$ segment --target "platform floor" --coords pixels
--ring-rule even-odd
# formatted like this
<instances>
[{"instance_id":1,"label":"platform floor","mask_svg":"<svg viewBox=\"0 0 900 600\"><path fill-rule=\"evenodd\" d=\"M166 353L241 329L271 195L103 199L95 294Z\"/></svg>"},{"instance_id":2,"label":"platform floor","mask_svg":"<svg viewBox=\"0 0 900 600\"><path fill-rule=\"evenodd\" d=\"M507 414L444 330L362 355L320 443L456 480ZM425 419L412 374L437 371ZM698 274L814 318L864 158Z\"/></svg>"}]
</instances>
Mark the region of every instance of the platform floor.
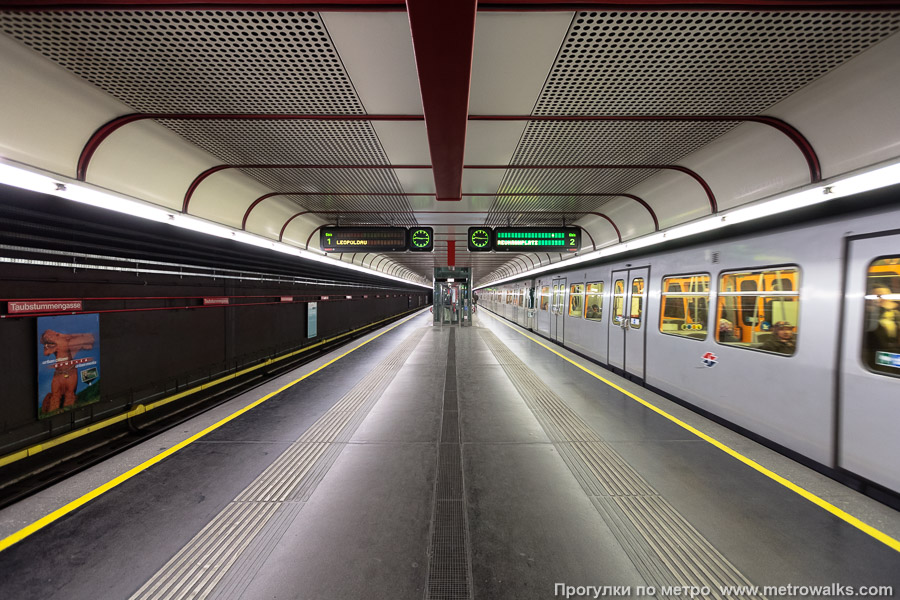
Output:
<instances>
[{"instance_id":1,"label":"platform floor","mask_svg":"<svg viewBox=\"0 0 900 600\"><path fill-rule=\"evenodd\" d=\"M124 599L137 598L350 599L626 597L691 598L835 597L864 586L891 586L891 593L900 593L900 553L566 360L574 361L894 538L900 540L900 514L658 396L481 310L473 328L433 327L427 311L279 379L0 513L0 536L7 537L74 500L81 505L0 553L0 599ZM140 466L214 424L216 428L146 468ZM117 485L86 502L78 498L136 467ZM222 425L221 420L271 393L270 398ZM872 596L887 596L887 590L865 590Z\"/></svg>"}]
</instances>

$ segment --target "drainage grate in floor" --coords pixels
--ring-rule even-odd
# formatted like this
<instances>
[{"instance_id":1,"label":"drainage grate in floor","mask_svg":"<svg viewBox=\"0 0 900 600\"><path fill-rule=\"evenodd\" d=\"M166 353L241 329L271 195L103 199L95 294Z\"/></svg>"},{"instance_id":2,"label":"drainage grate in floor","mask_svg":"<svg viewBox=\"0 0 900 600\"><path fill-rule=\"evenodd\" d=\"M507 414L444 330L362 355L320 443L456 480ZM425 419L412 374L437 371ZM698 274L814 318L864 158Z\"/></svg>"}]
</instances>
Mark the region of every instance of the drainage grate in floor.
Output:
<instances>
[{"instance_id":1,"label":"drainage grate in floor","mask_svg":"<svg viewBox=\"0 0 900 600\"><path fill-rule=\"evenodd\" d=\"M442 419L441 437L439 445L437 478L435 489L429 564L426 589L426 600L469 600L471 596L470 560L461 455L457 387L455 330L451 329L449 335Z\"/></svg>"}]
</instances>

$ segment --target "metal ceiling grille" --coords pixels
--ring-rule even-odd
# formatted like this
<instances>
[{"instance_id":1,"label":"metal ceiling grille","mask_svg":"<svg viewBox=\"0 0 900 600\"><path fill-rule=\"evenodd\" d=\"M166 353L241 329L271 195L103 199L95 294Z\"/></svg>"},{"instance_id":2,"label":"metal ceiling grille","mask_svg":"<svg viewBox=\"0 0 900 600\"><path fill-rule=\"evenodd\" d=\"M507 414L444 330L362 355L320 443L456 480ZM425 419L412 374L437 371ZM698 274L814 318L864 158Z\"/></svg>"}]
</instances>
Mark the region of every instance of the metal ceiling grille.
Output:
<instances>
[{"instance_id":1,"label":"metal ceiling grille","mask_svg":"<svg viewBox=\"0 0 900 600\"><path fill-rule=\"evenodd\" d=\"M517 193L526 195L497 198L491 207L489 221L508 212L527 210L562 211L572 210L589 211L595 210L610 199L603 197L572 198L564 195L579 193L623 193L656 172L652 169L583 169L519 169L507 171L501 185L501 193ZM557 197L526 196L528 194L547 193L561 194ZM698 198L706 202L705 196L698 184ZM535 219L541 215L533 215Z\"/></svg>"},{"instance_id":2,"label":"metal ceiling grille","mask_svg":"<svg viewBox=\"0 0 900 600\"><path fill-rule=\"evenodd\" d=\"M341 225L384 225L413 226L418 224L415 216L409 208L406 197L400 196L389 197L353 196L334 196L330 195L308 196L286 194L285 197L296 203L298 207L316 212L318 217L332 223L336 222L338 215L334 214L324 214L319 211L341 211L340 218Z\"/></svg>"},{"instance_id":3,"label":"metal ceiling grille","mask_svg":"<svg viewBox=\"0 0 900 600\"><path fill-rule=\"evenodd\" d=\"M305 121L292 121L278 120L266 121L200 120L159 119L158 121L228 164L390 164L369 122Z\"/></svg>"},{"instance_id":4,"label":"metal ceiling grille","mask_svg":"<svg viewBox=\"0 0 900 600\"><path fill-rule=\"evenodd\" d=\"M860 12L577 12L532 114L539 115L756 115L899 29L900 14ZM674 164L736 126L738 122L531 122L526 128L510 164L571 165L602 164ZM653 175L656 170L508 170L499 186L499 192L564 193L623 193ZM497 198L486 221L490 224L504 223L506 214L515 210L596 211L606 199L534 198ZM698 185L698 207L708 201ZM517 222L530 225L529 215L522 215Z\"/></svg>"},{"instance_id":5,"label":"metal ceiling grille","mask_svg":"<svg viewBox=\"0 0 900 600\"><path fill-rule=\"evenodd\" d=\"M347 196L293 196L292 200L300 206L312 210L342 210L351 211L368 210L372 212L383 210L406 212L411 213L412 210L406 197L400 195L403 191L393 169L352 169L332 168L328 169L274 168L259 169L245 168L241 171L275 191L288 193L293 192L366 193L393 193L399 195L393 197ZM411 224L415 224L414 217L410 214ZM404 215L391 215L398 218Z\"/></svg>"},{"instance_id":6,"label":"metal ceiling grille","mask_svg":"<svg viewBox=\"0 0 900 600\"><path fill-rule=\"evenodd\" d=\"M615 115L682 114L758 114L900 28L900 14L859 12L695 12L578 12L575 16L534 111L536 115L606 114Z\"/></svg>"},{"instance_id":7,"label":"metal ceiling grille","mask_svg":"<svg viewBox=\"0 0 900 600\"><path fill-rule=\"evenodd\" d=\"M312 12L171 11L68 11L60 12L0 12L2 30L140 112L255 113L305 113L364 114L364 110L319 16Z\"/></svg>"},{"instance_id":8,"label":"metal ceiling grille","mask_svg":"<svg viewBox=\"0 0 900 600\"><path fill-rule=\"evenodd\" d=\"M529 122L510 164L531 165L560 165L621 164L673 164L683 157L701 147L705 140L717 137L735 125L735 122L676 122L582 121L578 122Z\"/></svg>"},{"instance_id":9,"label":"metal ceiling grille","mask_svg":"<svg viewBox=\"0 0 900 600\"><path fill-rule=\"evenodd\" d=\"M319 14L309 12L176 11L0 12L1 29L140 112L230 114L366 114ZM390 163L370 122L300 121L281 120L261 121L157 119L157 121L227 164L363 164L386 165ZM244 169L245 174L275 191L366 192L402 193L402 188L393 171L324 171ZM362 210L374 204L361 197L350 200L332 196L325 207L321 201L306 203L307 197L297 196L291 200L310 210ZM376 202L379 210L412 211L407 199L401 196ZM416 224L412 215L395 219L399 223ZM365 220L380 223L390 219Z\"/></svg>"}]
</instances>

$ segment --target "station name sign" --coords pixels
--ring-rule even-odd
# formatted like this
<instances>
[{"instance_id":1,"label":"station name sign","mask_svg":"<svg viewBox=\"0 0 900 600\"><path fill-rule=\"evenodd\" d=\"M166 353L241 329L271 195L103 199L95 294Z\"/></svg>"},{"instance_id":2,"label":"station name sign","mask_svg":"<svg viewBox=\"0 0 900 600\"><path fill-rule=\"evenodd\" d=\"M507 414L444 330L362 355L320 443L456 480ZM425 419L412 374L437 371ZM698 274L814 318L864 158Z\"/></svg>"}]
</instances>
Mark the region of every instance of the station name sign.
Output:
<instances>
[{"instance_id":1,"label":"station name sign","mask_svg":"<svg viewBox=\"0 0 900 600\"><path fill-rule=\"evenodd\" d=\"M503 228L471 227L468 234L468 248L470 252L485 252L489 251L510 252L577 252L581 246L581 228L569 227L551 228L537 227Z\"/></svg>"},{"instance_id":2,"label":"station name sign","mask_svg":"<svg viewBox=\"0 0 900 600\"><path fill-rule=\"evenodd\" d=\"M326 253L333 252L345 253L364 252L402 252L406 251L421 252L432 252L434 247L434 239L433 228L427 227L406 228L394 227L327 227L320 231L320 249Z\"/></svg>"},{"instance_id":3,"label":"station name sign","mask_svg":"<svg viewBox=\"0 0 900 600\"><path fill-rule=\"evenodd\" d=\"M8 301L7 308L9 314L34 313L81 311L83 310L83 304L81 300L32 300L28 301Z\"/></svg>"}]
</instances>

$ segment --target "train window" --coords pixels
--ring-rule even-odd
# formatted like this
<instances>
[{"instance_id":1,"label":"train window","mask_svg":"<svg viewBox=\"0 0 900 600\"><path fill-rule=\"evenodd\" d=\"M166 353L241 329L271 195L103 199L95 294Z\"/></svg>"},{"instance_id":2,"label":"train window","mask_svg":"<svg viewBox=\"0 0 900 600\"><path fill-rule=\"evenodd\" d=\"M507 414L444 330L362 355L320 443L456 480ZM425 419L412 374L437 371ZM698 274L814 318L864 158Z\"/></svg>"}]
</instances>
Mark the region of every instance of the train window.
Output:
<instances>
[{"instance_id":1,"label":"train window","mask_svg":"<svg viewBox=\"0 0 900 600\"><path fill-rule=\"evenodd\" d=\"M624 280L619 279L614 282L612 321L617 325L622 325L624 318L624 294L625 296L624 287L625 285Z\"/></svg>"},{"instance_id":2,"label":"train window","mask_svg":"<svg viewBox=\"0 0 900 600\"><path fill-rule=\"evenodd\" d=\"M758 286L755 280L746 279L739 282L741 292L750 292L750 295L740 296L741 312L744 320L743 325L752 325L755 314L756 297L751 293L758 291Z\"/></svg>"},{"instance_id":3,"label":"train window","mask_svg":"<svg viewBox=\"0 0 900 600\"><path fill-rule=\"evenodd\" d=\"M706 339L708 332L707 328L709 295L710 275L706 274L697 274L663 278L662 291L660 329L662 333L700 339Z\"/></svg>"},{"instance_id":4,"label":"train window","mask_svg":"<svg viewBox=\"0 0 900 600\"><path fill-rule=\"evenodd\" d=\"M796 352L797 330L799 311L799 269L783 268L721 274L718 302L716 339L718 343L772 352L785 355L792 355Z\"/></svg>"},{"instance_id":5,"label":"train window","mask_svg":"<svg viewBox=\"0 0 900 600\"><path fill-rule=\"evenodd\" d=\"M867 293L865 297L865 322L863 344L863 362L873 371L892 375L900 376L900 256L876 259L869 265L867 277Z\"/></svg>"},{"instance_id":6,"label":"train window","mask_svg":"<svg viewBox=\"0 0 900 600\"><path fill-rule=\"evenodd\" d=\"M589 320L600 321L602 317L602 298L604 282L598 282L588 283L586 288L585 311L585 319Z\"/></svg>"},{"instance_id":7,"label":"train window","mask_svg":"<svg viewBox=\"0 0 900 600\"><path fill-rule=\"evenodd\" d=\"M549 301L549 286L544 286L541 288L540 299L540 310L545 311L548 309Z\"/></svg>"},{"instance_id":8,"label":"train window","mask_svg":"<svg viewBox=\"0 0 900 600\"><path fill-rule=\"evenodd\" d=\"M632 281L631 300L631 306L629 322L630 327L634 329L640 329L642 321L643 306L644 278L636 278Z\"/></svg>"},{"instance_id":9,"label":"train window","mask_svg":"<svg viewBox=\"0 0 900 600\"><path fill-rule=\"evenodd\" d=\"M584 285L580 283L570 285L569 306L569 316L578 317L582 316Z\"/></svg>"}]
</instances>

